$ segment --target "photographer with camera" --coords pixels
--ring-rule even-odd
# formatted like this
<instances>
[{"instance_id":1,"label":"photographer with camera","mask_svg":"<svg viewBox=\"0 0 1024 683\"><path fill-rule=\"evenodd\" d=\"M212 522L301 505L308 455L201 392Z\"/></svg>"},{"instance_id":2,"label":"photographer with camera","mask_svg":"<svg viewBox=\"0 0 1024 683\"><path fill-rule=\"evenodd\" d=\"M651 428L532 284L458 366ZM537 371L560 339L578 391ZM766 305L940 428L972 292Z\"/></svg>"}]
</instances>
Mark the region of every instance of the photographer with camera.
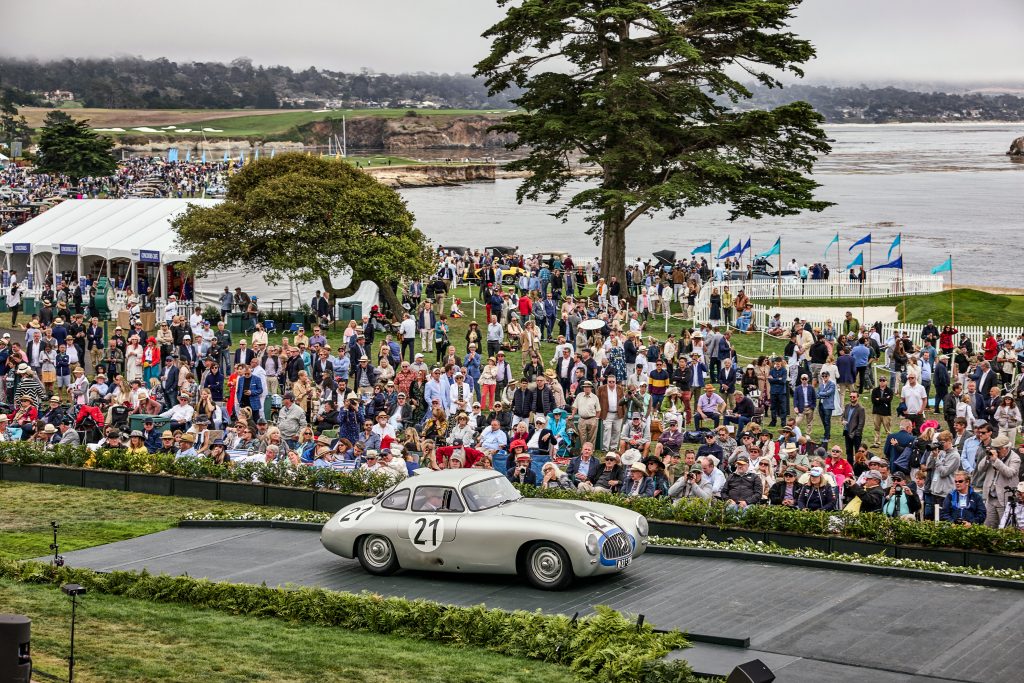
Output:
<instances>
[{"instance_id":1,"label":"photographer with camera","mask_svg":"<svg viewBox=\"0 0 1024 683\"><path fill-rule=\"evenodd\" d=\"M912 521L916 520L916 513L921 509L921 501L917 494L914 482L908 481L906 475L901 472L893 472L892 476L893 482L885 497L882 511L886 516L903 518Z\"/></svg>"},{"instance_id":2,"label":"photographer with camera","mask_svg":"<svg viewBox=\"0 0 1024 683\"><path fill-rule=\"evenodd\" d=\"M936 507L941 507L942 502L948 493L953 490L955 473L961 466L960 455L953 446L954 436L950 431L941 431L938 436L938 443L921 462L921 466L927 470L924 494L925 512L926 519L933 519Z\"/></svg>"},{"instance_id":3,"label":"photographer with camera","mask_svg":"<svg viewBox=\"0 0 1024 683\"><path fill-rule=\"evenodd\" d=\"M669 489L668 494L674 501L683 498L699 498L703 500L711 500L713 493L712 479L703 472L701 465L694 464L690 469L685 478L681 477Z\"/></svg>"},{"instance_id":4,"label":"photographer with camera","mask_svg":"<svg viewBox=\"0 0 1024 683\"><path fill-rule=\"evenodd\" d=\"M984 457L979 457L974 479L978 484L978 489L984 497L987 514L984 525L996 529L1001 519L1009 497L1013 494L1019 480L1020 456L1011 450L1012 444L1006 436L1001 435L991 440L991 446L985 450Z\"/></svg>"},{"instance_id":5,"label":"photographer with camera","mask_svg":"<svg viewBox=\"0 0 1024 683\"><path fill-rule=\"evenodd\" d=\"M981 495L970 485L971 475L963 470L958 470L954 475L954 489L946 497L943 503L939 520L962 525L967 527L983 523L986 517L986 507Z\"/></svg>"},{"instance_id":6,"label":"photographer with camera","mask_svg":"<svg viewBox=\"0 0 1024 683\"><path fill-rule=\"evenodd\" d=\"M531 467L531 457L529 453L521 450L516 456L515 466L507 470L506 476L511 482L521 484L536 486L537 482L536 474Z\"/></svg>"},{"instance_id":7,"label":"photographer with camera","mask_svg":"<svg viewBox=\"0 0 1024 683\"><path fill-rule=\"evenodd\" d=\"M1024 531L1024 482L1019 482L1014 490L1012 495L1008 498L1006 507L1000 521L999 528L1016 528Z\"/></svg>"}]
</instances>

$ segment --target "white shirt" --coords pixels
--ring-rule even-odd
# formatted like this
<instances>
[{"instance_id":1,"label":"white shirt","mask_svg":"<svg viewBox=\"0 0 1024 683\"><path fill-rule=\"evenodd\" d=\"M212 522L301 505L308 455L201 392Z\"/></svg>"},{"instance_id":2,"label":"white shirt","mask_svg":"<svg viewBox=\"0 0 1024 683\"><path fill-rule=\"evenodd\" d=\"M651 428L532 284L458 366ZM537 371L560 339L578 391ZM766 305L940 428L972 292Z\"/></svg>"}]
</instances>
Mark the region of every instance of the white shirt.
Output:
<instances>
[{"instance_id":1,"label":"white shirt","mask_svg":"<svg viewBox=\"0 0 1024 683\"><path fill-rule=\"evenodd\" d=\"M927 399L927 394L923 386L919 384L912 386L908 383L903 386L901 393L901 397L906 405L906 414L921 414L924 409L924 404Z\"/></svg>"},{"instance_id":2,"label":"white shirt","mask_svg":"<svg viewBox=\"0 0 1024 683\"><path fill-rule=\"evenodd\" d=\"M472 402L473 393L471 388L467 382L463 381L461 385L457 382L451 385L449 392L450 401L449 410L450 415L460 411L460 410L467 409L471 406ZM461 409L456 402L462 400L466 405Z\"/></svg>"},{"instance_id":3,"label":"white shirt","mask_svg":"<svg viewBox=\"0 0 1024 683\"><path fill-rule=\"evenodd\" d=\"M399 327L399 330L403 338L416 338L416 323L411 317L402 321Z\"/></svg>"},{"instance_id":4,"label":"white shirt","mask_svg":"<svg viewBox=\"0 0 1024 683\"><path fill-rule=\"evenodd\" d=\"M393 439L397 438L394 426L390 423L386 423L383 427L379 423L373 425L371 432L379 435L382 440L385 436L389 436Z\"/></svg>"},{"instance_id":5,"label":"white shirt","mask_svg":"<svg viewBox=\"0 0 1024 683\"><path fill-rule=\"evenodd\" d=\"M202 314L194 313L189 317L189 321L192 332L193 338L199 338L202 334L202 323L203 319Z\"/></svg>"},{"instance_id":6,"label":"white shirt","mask_svg":"<svg viewBox=\"0 0 1024 683\"><path fill-rule=\"evenodd\" d=\"M176 301L171 301L166 304L165 309L165 320L169 323L172 321L173 317L177 315L177 305Z\"/></svg>"},{"instance_id":7,"label":"white shirt","mask_svg":"<svg viewBox=\"0 0 1024 683\"><path fill-rule=\"evenodd\" d=\"M190 422L194 414L194 408L189 404L183 404L185 405L179 404L174 406L169 410L163 413L161 416L168 417L174 422Z\"/></svg>"}]
</instances>

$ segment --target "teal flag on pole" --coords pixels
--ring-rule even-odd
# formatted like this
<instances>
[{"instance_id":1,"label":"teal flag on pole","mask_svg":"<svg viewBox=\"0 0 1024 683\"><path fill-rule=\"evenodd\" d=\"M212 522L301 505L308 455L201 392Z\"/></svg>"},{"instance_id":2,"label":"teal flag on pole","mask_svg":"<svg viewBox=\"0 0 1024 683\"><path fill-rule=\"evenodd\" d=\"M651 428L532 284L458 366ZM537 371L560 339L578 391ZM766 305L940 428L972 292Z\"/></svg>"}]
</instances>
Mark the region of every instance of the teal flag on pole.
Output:
<instances>
[{"instance_id":1,"label":"teal flag on pole","mask_svg":"<svg viewBox=\"0 0 1024 683\"><path fill-rule=\"evenodd\" d=\"M712 245L711 241L709 241L704 244L697 247L691 251L691 255L695 255L703 253L712 254Z\"/></svg>"},{"instance_id":2,"label":"teal flag on pole","mask_svg":"<svg viewBox=\"0 0 1024 683\"><path fill-rule=\"evenodd\" d=\"M931 274L939 274L952 271L952 266L951 255L942 263L938 265L931 269Z\"/></svg>"},{"instance_id":3,"label":"teal flag on pole","mask_svg":"<svg viewBox=\"0 0 1024 683\"><path fill-rule=\"evenodd\" d=\"M839 234L838 231L828 244L825 249L824 256L827 257L832 245L836 245L838 250L839 240Z\"/></svg>"},{"instance_id":4,"label":"teal flag on pole","mask_svg":"<svg viewBox=\"0 0 1024 683\"><path fill-rule=\"evenodd\" d=\"M759 257L767 258L773 256L779 255L781 252L781 238L778 238L772 248L765 252L758 254Z\"/></svg>"},{"instance_id":5,"label":"teal flag on pole","mask_svg":"<svg viewBox=\"0 0 1024 683\"><path fill-rule=\"evenodd\" d=\"M720 247L717 253L717 258L721 259L723 253L730 245L730 238L728 235Z\"/></svg>"},{"instance_id":6,"label":"teal flag on pole","mask_svg":"<svg viewBox=\"0 0 1024 683\"><path fill-rule=\"evenodd\" d=\"M854 267L859 266L863 267L864 263L864 255L862 250L846 267L845 270L849 270Z\"/></svg>"},{"instance_id":7,"label":"teal flag on pole","mask_svg":"<svg viewBox=\"0 0 1024 683\"><path fill-rule=\"evenodd\" d=\"M888 253L886 258L890 259L893 250L898 247L901 247L901 234L898 234L894 240L889 248Z\"/></svg>"}]
</instances>

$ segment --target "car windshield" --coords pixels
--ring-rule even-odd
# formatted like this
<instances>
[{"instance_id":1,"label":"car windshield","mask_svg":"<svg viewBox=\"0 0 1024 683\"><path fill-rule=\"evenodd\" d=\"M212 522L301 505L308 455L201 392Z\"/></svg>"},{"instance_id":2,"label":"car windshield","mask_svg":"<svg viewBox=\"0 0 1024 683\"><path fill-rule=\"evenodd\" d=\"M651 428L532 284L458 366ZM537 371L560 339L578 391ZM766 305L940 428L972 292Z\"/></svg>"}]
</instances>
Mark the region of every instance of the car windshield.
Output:
<instances>
[{"instance_id":1,"label":"car windshield","mask_svg":"<svg viewBox=\"0 0 1024 683\"><path fill-rule=\"evenodd\" d=\"M521 496L508 479L502 476L497 476L468 485L462 490L466 503L471 511L478 511L495 507L503 503L518 500Z\"/></svg>"}]
</instances>

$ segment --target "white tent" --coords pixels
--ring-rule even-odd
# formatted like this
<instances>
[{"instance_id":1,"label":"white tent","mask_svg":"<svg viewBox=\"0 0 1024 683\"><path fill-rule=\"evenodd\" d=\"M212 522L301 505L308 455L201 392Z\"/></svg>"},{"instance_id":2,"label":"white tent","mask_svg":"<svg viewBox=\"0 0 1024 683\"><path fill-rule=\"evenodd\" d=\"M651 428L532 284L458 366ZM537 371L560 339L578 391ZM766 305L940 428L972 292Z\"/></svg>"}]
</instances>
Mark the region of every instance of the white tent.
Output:
<instances>
[{"instance_id":1,"label":"white tent","mask_svg":"<svg viewBox=\"0 0 1024 683\"><path fill-rule=\"evenodd\" d=\"M188 257L175 246L176 234L171 225L172 220L186 210L189 205L212 206L221 201L210 199L160 199L132 198L67 200L0 237L0 251L5 255L6 269L15 269L23 274L30 270L34 274L37 287L42 274L73 270L81 275L97 266L109 277L112 273L111 264L119 260L128 268L128 282L135 282L138 268L156 268L159 282L152 281L158 298L165 299L167 293L166 266L183 261ZM266 308L275 303L281 308L292 309L310 301L320 283L301 283L289 280L273 285L240 270L222 270L195 281L195 300L200 303L216 303L223 288L241 286L248 293L259 298ZM376 288L361 287L354 300L362 303L365 311L378 302Z\"/></svg>"}]
</instances>

